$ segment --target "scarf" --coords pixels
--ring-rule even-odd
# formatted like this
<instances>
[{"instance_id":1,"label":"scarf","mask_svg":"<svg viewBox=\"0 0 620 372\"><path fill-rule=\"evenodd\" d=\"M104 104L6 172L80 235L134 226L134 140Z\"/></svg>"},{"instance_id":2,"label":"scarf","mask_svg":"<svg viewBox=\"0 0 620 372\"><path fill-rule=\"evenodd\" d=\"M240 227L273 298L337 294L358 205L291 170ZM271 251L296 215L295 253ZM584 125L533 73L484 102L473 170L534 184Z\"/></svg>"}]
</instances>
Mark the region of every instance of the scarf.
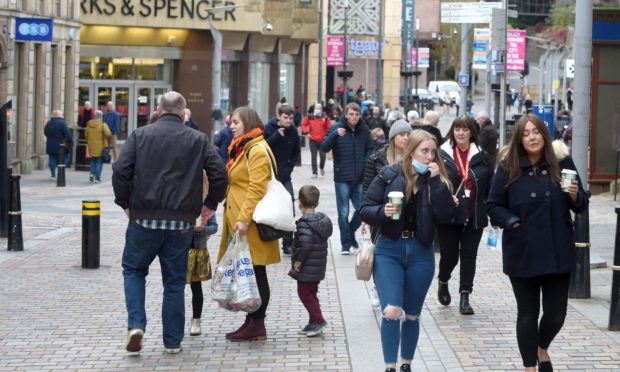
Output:
<instances>
[{"instance_id":1,"label":"scarf","mask_svg":"<svg viewBox=\"0 0 620 372\"><path fill-rule=\"evenodd\" d=\"M243 153L244 147L248 142L262 135L264 131L262 128L254 128L240 137L232 140L232 141L228 148L229 158L226 164L227 170L229 170L237 157L242 153Z\"/></svg>"}]
</instances>

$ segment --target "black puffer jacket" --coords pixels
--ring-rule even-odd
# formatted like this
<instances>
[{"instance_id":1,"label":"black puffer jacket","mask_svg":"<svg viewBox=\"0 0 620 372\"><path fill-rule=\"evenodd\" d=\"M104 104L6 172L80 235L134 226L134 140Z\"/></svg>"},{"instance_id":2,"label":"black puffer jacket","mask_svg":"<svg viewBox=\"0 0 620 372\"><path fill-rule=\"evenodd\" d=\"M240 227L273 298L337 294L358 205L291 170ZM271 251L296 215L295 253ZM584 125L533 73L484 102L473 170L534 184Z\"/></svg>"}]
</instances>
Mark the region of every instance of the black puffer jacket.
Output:
<instances>
[{"instance_id":1,"label":"black puffer jacket","mask_svg":"<svg viewBox=\"0 0 620 372\"><path fill-rule=\"evenodd\" d=\"M386 153L389 145L386 145L371 154L368 159L365 166L364 171L364 176L362 185L363 187L363 195L365 195L371 183L376 176L381 170L381 169L387 165L387 157Z\"/></svg>"},{"instance_id":2,"label":"black puffer jacket","mask_svg":"<svg viewBox=\"0 0 620 372\"><path fill-rule=\"evenodd\" d=\"M440 155L443 160L446 170L454 191L459 190L457 197L459 198L459 211L454 220L451 224L463 224L468 223L473 224L473 229L478 230L485 228L488 224L486 202L490 188L494 172L487 152L478 147L472 142L468 154L470 163L469 170L469 176L473 181L475 195L474 206L474 215L469 217L467 200L465 197L465 189L464 185L459 188L462 179L456 163L453 156L453 148L450 143L450 141L446 141L440 148Z\"/></svg>"},{"instance_id":3,"label":"black puffer jacket","mask_svg":"<svg viewBox=\"0 0 620 372\"><path fill-rule=\"evenodd\" d=\"M392 191L400 191L406 194L406 179L402 170L402 162L385 167L374 180L371 184L363 200L361 208L361 219L369 225L379 227L380 234L394 240L400 238L403 230L405 218L402 213L399 220L393 220L385 216L384 208L388 200L387 194ZM428 245L433 241L435 234L435 224L444 223L451 220L457 211L457 207L453 200L448 186L440 180L439 176L432 177L427 173L419 176L416 182L419 191L417 195L417 209L416 213L417 225L416 236L423 244Z\"/></svg>"},{"instance_id":4,"label":"black puffer jacket","mask_svg":"<svg viewBox=\"0 0 620 372\"><path fill-rule=\"evenodd\" d=\"M318 212L317 213L305 214L296 222L296 231L294 234L293 253L291 259L292 266L296 260L302 263L300 272L296 272L293 268L289 272L289 276L301 282L319 282L325 278L327 258L328 238L332 235L333 227L332 221L324 213Z\"/></svg>"}]
</instances>

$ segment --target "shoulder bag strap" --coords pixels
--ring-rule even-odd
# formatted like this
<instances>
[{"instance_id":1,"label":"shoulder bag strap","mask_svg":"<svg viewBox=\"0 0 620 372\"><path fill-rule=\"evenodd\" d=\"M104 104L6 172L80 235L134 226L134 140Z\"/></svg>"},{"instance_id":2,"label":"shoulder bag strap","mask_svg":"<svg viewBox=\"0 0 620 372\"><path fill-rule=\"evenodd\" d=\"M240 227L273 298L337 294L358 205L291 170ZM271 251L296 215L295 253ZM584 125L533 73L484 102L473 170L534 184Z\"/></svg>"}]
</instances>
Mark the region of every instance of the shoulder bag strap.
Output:
<instances>
[{"instance_id":1,"label":"shoulder bag strap","mask_svg":"<svg viewBox=\"0 0 620 372\"><path fill-rule=\"evenodd\" d=\"M249 153L251 148L255 146L261 146L269 158L270 160L271 166L271 170L272 178L274 179L278 179L276 178L277 174L277 170L275 166L275 162L267 150L262 144L258 143L254 145L253 145L249 148L248 149L246 153L246 165L248 169L248 173L249 171Z\"/></svg>"}]
</instances>

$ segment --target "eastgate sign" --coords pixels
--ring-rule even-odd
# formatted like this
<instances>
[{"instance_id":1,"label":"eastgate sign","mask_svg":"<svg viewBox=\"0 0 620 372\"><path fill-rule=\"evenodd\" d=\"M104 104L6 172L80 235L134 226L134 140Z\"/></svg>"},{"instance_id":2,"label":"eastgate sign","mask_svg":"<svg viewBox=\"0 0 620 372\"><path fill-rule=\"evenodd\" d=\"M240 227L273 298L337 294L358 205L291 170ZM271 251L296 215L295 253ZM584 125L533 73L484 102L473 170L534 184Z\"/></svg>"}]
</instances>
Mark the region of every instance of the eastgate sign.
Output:
<instances>
[{"instance_id":1,"label":"eastgate sign","mask_svg":"<svg viewBox=\"0 0 620 372\"><path fill-rule=\"evenodd\" d=\"M121 0L120 2L115 0L80 0L80 7L83 16L110 16L154 18L165 18L169 20L206 20L210 18L215 21L236 21L235 14L235 8L219 13L210 13L209 10L213 8L219 8L225 6L236 5L234 1L228 0Z\"/></svg>"},{"instance_id":2,"label":"eastgate sign","mask_svg":"<svg viewBox=\"0 0 620 372\"><path fill-rule=\"evenodd\" d=\"M355 58L374 57L374 58L378 57L378 51L381 46L382 48L382 43L375 41L361 40L352 38L352 39L348 41L348 56Z\"/></svg>"}]
</instances>

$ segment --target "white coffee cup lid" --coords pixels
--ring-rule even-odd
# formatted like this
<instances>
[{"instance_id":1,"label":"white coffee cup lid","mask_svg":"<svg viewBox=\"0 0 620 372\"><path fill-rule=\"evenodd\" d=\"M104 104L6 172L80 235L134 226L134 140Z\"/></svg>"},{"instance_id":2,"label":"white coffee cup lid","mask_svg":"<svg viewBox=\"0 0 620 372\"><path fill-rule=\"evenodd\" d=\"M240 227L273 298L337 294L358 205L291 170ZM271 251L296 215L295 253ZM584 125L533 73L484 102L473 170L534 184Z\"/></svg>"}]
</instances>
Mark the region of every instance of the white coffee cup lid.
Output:
<instances>
[{"instance_id":1,"label":"white coffee cup lid","mask_svg":"<svg viewBox=\"0 0 620 372\"><path fill-rule=\"evenodd\" d=\"M562 169L561 173L572 174L576 174L578 173L574 170L568 169Z\"/></svg>"},{"instance_id":2,"label":"white coffee cup lid","mask_svg":"<svg viewBox=\"0 0 620 372\"><path fill-rule=\"evenodd\" d=\"M403 198L404 196L404 194L402 192L398 191L393 191L389 193L388 192L388 197L390 198L394 197L398 197Z\"/></svg>"}]
</instances>

